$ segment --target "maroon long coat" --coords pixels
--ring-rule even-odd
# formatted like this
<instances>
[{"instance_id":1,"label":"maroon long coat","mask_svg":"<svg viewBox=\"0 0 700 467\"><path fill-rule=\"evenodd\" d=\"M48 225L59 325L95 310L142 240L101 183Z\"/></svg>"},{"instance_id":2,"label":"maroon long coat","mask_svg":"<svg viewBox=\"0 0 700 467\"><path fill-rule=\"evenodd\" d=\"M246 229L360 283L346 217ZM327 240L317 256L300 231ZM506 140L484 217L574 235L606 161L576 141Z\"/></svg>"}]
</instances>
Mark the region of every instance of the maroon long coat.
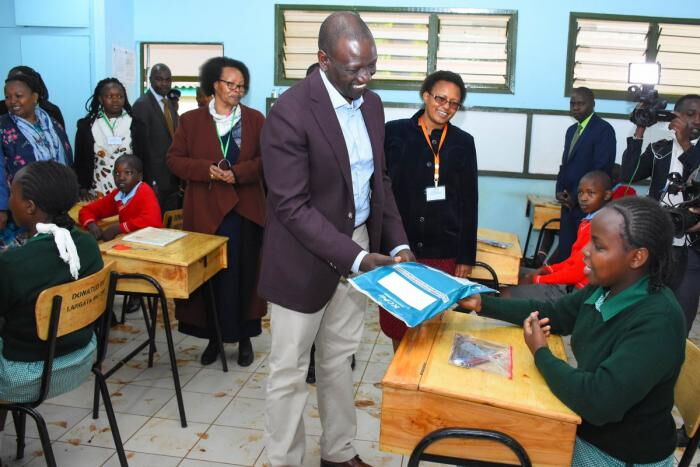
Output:
<instances>
[{"instance_id":1,"label":"maroon long coat","mask_svg":"<svg viewBox=\"0 0 700 467\"><path fill-rule=\"evenodd\" d=\"M195 109L182 115L166 160L167 165L174 174L187 182L184 199L183 214L183 229L212 235L216 231L224 217L233 209L243 217L263 227L265 219L265 197L262 181L260 138L264 117L260 112L241 104L241 143L240 154L233 170L236 180L234 186L219 181L211 183L209 169L211 165L219 162L223 157L215 125L207 107ZM204 327L206 322L204 302L200 294L194 294L190 300L178 301L176 311L179 320ZM252 319L263 317L266 312L266 303L254 292L245 318Z\"/></svg>"}]
</instances>

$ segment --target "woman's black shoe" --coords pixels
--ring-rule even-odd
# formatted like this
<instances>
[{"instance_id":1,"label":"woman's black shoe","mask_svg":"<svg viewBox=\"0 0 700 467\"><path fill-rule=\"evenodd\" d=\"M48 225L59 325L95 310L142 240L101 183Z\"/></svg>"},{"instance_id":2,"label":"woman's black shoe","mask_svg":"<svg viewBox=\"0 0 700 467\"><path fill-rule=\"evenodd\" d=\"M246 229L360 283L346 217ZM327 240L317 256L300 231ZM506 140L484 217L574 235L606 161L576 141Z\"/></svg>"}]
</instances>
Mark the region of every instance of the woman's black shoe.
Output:
<instances>
[{"instance_id":1,"label":"woman's black shoe","mask_svg":"<svg viewBox=\"0 0 700 467\"><path fill-rule=\"evenodd\" d=\"M254 354L250 338L242 338L239 342L239 349L237 361L238 365L242 367L246 367L252 364L254 360Z\"/></svg>"},{"instance_id":2,"label":"woman's black shoe","mask_svg":"<svg viewBox=\"0 0 700 467\"><path fill-rule=\"evenodd\" d=\"M219 355L219 351L217 343L212 339L210 339L207 346L202 354L200 358L200 363L205 366L211 364L216 361Z\"/></svg>"}]
</instances>

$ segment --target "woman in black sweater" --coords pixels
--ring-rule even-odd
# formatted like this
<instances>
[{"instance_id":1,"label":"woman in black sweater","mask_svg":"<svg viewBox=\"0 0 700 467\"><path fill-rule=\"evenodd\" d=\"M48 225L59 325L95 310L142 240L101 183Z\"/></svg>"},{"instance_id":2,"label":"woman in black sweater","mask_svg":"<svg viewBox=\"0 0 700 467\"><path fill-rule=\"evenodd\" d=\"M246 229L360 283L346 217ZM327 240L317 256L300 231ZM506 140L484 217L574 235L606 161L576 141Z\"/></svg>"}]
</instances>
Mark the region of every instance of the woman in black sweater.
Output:
<instances>
[{"instance_id":1,"label":"woman in black sweater","mask_svg":"<svg viewBox=\"0 0 700 467\"><path fill-rule=\"evenodd\" d=\"M393 121L386 123L385 151L387 166L395 198L411 248L420 262L465 279L475 263L478 208L478 190L476 153L473 136L450 123L466 98L466 88L459 74L447 71L438 71L425 78L420 93L424 106L412 118ZM406 331L405 324L384 310L380 310L380 324L384 334L393 339L395 349Z\"/></svg>"},{"instance_id":2,"label":"woman in black sweater","mask_svg":"<svg viewBox=\"0 0 700 467\"><path fill-rule=\"evenodd\" d=\"M105 196L115 188L112 174L115 160L123 154L134 154L142 160L146 159L147 143L146 127L140 120L133 118L131 109L124 86L115 78L105 78L98 83L86 106L88 114L77 122L77 131L75 141L75 160L73 168L77 172L82 199Z\"/></svg>"}]
</instances>

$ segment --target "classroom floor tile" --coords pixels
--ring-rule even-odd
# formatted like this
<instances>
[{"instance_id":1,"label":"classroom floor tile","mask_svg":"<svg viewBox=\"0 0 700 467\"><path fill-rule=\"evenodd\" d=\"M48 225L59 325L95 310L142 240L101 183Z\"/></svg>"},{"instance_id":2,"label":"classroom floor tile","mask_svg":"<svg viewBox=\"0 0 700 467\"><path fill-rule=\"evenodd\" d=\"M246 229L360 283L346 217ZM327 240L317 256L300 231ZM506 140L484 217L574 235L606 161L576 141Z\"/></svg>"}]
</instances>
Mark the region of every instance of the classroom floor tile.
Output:
<instances>
[{"instance_id":1,"label":"classroom floor tile","mask_svg":"<svg viewBox=\"0 0 700 467\"><path fill-rule=\"evenodd\" d=\"M244 368L237 365L237 344L225 345L229 373L223 373L219 361L202 368L198 358L208 342L178 333L175 323L172 328L176 352L176 361L183 391L188 427L181 428L162 322L159 317L157 333L157 352L153 368L147 368L147 348L109 378L109 388L130 467L192 467L261 466L269 465L264 448L264 402L268 368L267 359L270 348L269 320L263 320L263 334L252 339L255 356L254 364ZM45 416L59 466L87 467L119 465L105 413L101 410L99 420L92 420L91 413L94 380L90 378L77 389L47 402L38 409ZM376 466L399 467L407 465L408 457L380 451L378 447L381 401L380 382L393 355L391 343L380 331L376 307L368 306L361 344L356 355L357 363L353 375L356 414L358 427L354 445L363 461ZM45 460L33 421L28 419L25 458L18 461L14 459L16 445L11 417L8 417L0 458L4 467L44 466ZM106 368L117 362L146 337L145 325L141 313L127 314L126 324L117 326L111 333ZM319 466L321 425L315 385L309 385L309 396L304 412L306 439L304 466ZM700 324L696 323L690 335L691 340L700 345ZM676 461L680 460L683 450L676 451Z\"/></svg>"},{"instance_id":2,"label":"classroom floor tile","mask_svg":"<svg viewBox=\"0 0 700 467\"><path fill-rule=\"evenodd\" d=\"M189 422L187 427L183 428L178 420L172 420L156 418L152 418L125 443L125 449L151 454L166 455L184 457L206 431L209 426L208 424Z\"/></svg>"},{"instance_id":3,"label":"classroom floor tile","mask_svg":"<svg viewBox=\"0 0 700 467\"><path fill-rule=\"evenodd\" d=\"M91 414L87 415L84 419L60 438L60 441L75 445L95 446L115 449L112 432L105 411L100 411L98 419L93 419ZM126 441L143 426L150 419L146 416L121 413L116 413L117 424L122 442Z\"/></svg>"},{"instance_id":4,"label":"classroom floor tile","mask_svg":"<svg viewBox=\"0 0 700 467\"><path fill-rule=\"evenodd\" d=\"M186 457L201 460L220 462L228 462L239 465L253 465L260 455L264 447L263 442L264 432L260 430L214 425L201 437L199 441Z\"/></svg>"}]
</instances>

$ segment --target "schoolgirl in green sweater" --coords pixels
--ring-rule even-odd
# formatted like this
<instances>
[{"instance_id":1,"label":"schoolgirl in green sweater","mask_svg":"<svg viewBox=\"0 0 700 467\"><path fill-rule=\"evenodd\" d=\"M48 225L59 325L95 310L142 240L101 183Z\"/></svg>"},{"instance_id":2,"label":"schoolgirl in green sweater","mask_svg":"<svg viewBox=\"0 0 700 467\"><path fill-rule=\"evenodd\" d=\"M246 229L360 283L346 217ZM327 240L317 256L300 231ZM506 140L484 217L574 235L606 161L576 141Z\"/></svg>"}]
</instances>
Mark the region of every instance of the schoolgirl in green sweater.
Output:
<instances>
[{"instance_id":1,"label":"schoolgirl in green sweater","mask_svg":"<svg viewBox=\"0 0 700 467\"><path fill-rule=\"evenodd\" d=\"M14 221L29 232L30 238L23 246L10 249L0 254L0 401L25 402L37 400L45 353L45 343L37 337L34 307L38 295L47 288L72 281L99 271L103 265L99 249L92 236L75 228L67 212L78 201L78 185L76 176L70 168L52 161L39 161L28 165L17 173L12 181L9 205ZM96 345L92 325L61 337L57 341L49 398L73 389L86 380L91 371ZM0 444L6 414L0 410Z\"/></svg>"},{"instance_id":2,"label":"schoolgirl in green sweater","mask_svg":"<svg viewBox=\"0 0 700 467\"><path fill-rule=\"evenodd\" d=\"M671 270L672 228L667 214L650 198L627 197L607 205L591 222L591 240L584 249L585 270L590 286L555 301L509 300L492 297L472 297L461 302L460 306L489 317L523 325L525 340L534 357L536 365L554 394L583 419L578 431L572 462L573 466L673 466L673 455L676 444L675 424L671 412L674 405L673 391L684 359L686 329L682 311L673 294L665 285ZM576 368L554 356L547 346L547 336L550 331L556 334L571 335L571 347L577 362Z\"/></svg>"}]
</instances>

